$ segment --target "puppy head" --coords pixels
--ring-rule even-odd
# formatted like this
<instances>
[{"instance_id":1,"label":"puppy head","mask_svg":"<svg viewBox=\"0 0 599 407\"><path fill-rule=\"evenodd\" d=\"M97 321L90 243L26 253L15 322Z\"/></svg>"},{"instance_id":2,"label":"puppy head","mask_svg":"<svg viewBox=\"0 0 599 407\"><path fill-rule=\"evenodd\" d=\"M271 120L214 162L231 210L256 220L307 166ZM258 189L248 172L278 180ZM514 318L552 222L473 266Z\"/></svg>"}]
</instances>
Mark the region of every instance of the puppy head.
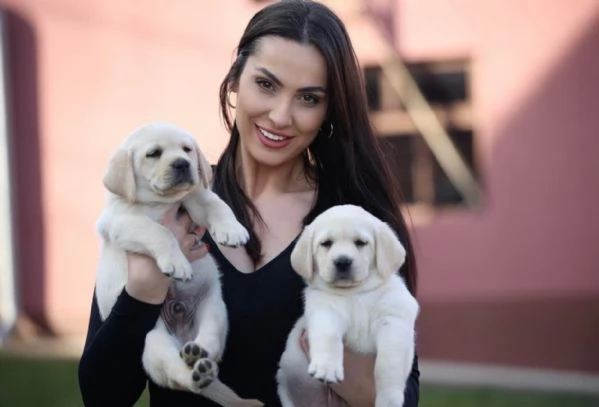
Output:
<instances>
[{"instance_id":1,"label":"puppy head","mask_svg":"<svg viewBox=\"0 0 599 407\"><path fill-rule=\"evenodd\" d=\"M210 165L192 136L183 130L166 123L152 123L139 128L129 135L117 151L111 158L104 180L105 187L110 191L132 202L174 202L180 199L192 188L198 185L208 188L212 175Z\"/></svg>"},{"instance_id":2,"label":"puppy head","mask_svg":"<svg viewBox=\"0 0 599 407\"><path fill-rule=\"evenodd\" d=\"M292 267L308 282L327 288L339 289L362 288L366 289L379 284L398 271L405 259L405 250L389 226L363 209L353 205L338 205L324 212L305 228L298 240L291 255Z\"/></svg>"}]
</instances>

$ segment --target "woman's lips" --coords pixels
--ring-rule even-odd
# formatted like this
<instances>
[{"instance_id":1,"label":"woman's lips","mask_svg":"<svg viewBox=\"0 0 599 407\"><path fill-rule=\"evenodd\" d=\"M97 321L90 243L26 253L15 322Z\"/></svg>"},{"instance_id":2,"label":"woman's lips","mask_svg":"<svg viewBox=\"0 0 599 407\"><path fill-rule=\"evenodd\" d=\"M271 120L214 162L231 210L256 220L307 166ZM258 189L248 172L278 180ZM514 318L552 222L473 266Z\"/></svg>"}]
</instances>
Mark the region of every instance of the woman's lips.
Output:
<instances>
[{"instance_id":1,"label":"woman's lips","mask_svg":"<svg viewBox=\"0 0 599 407\"><path fill-rule=\"evenodd\" d=\"M290 144L294 137L291 137L272 132L258 126L256 126L256 134L259 140L266 146L270 148L282 148Z\"/></svg>"}]
</instances>

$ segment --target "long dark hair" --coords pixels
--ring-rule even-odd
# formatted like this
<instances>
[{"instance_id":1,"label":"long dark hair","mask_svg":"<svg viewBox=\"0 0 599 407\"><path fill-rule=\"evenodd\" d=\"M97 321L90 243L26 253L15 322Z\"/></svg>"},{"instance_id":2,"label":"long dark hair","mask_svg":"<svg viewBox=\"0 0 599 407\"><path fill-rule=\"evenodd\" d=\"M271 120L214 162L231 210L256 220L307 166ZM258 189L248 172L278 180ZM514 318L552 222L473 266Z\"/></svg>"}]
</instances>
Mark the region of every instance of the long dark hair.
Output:
<instances>
[{"instance_id":1,"label":"long dark hair","mask_svg":"<svg viewBox=\"0 0 599 407\"><path fill-rule=\"evenodd\" d=\"M283 0L267 6L255 14L248 24L237 47L237 56L220 87L220 107L225 125L231 137L215 168L214 189L232 208L239 220L250 229L250 240L246 246L249 256L256 262L261 258L261 243L252 229L252 219L259 218L258 212L241 187L238 181L236 159L239 142L239 133L230 112L229 95L238 82L247 60L255 51L258 41L265 36L275 36L315 46L321 53L326 61L328 74L327 83L329 106L326 119L320 132L309 147L309 153L304 156L307 176L317 185L316 203L303 220L304 226L325 210L336 204L354 204L362 207L389 224L397 233L408 252L407 260L401 271L411 292L415 293L417 272L413 248L407 226L399 207L401 200L400 189L386 164L370 123L362 75L358 61L344 24L331 10L322 4L307 0Z\"/></svg>"}]
</instances>

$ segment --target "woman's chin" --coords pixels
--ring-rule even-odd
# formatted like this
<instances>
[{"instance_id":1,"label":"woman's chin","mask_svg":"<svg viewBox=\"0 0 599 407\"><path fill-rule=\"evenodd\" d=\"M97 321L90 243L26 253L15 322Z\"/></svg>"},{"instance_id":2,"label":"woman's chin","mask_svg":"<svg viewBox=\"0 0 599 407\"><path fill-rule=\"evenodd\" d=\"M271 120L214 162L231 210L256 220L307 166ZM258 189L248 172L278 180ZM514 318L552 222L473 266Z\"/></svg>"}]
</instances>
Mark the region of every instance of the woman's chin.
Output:
<instances>
[{"instance_id":1,"label":"woman's chin","mask_svg":"<svg viewBox=\"0 0 599 407\"><path fill-rule=\"evenodd\" d=\"M261 145L253 145L245 155L254 162L260 165L272 167L276 167L287 164L294 160L294 153L288 149L270 149Z\"/></svg>"},{"instance_id":2,"label":"woman's chin","mask_svg":"<svg viewBox=\"0 0 599 407\"><path fill-rule=\"evenodd\" d=\"M252 160L257 164L264 166L273 167L279 167L286 164L290 162L290 158L287 154L275 153L259 154L251 155Z\"/></svg>"}]
</instances>

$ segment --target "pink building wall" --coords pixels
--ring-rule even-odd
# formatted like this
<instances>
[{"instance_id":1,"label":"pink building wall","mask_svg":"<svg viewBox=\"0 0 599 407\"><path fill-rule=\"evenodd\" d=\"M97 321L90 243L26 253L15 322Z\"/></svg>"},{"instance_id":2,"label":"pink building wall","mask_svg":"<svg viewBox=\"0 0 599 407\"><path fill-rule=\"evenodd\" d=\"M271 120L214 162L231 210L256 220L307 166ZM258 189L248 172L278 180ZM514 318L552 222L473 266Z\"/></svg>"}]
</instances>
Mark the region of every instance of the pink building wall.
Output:
<instances>
[{"instance_id":1,"label":"pink building wall","mask_svg":"<svg viewBox=\"0 0 599 407\"><path fill-rule=\"evenodd\" d=\"M395 4L394 30L400 55L410 59L471 58L477 158L485 188L485 200L481 208L439 212L433 219L413 219L420 268L419 295L423 307L419 327L419 353L425 358L599 371L599 356L594 352L599 316L599 217L593 216L593 207L599 196L599 144L596 99L599 89L599 3L592 0L547 3L543 0L521 0L516 9L499 0L478 1L398 0ZM138 10L138 3L113 0L86 3L75 0L3 0L2 5L10 12L11 58L19 212L20 294L24 311L59 334L79 334L85 331L98 251L94 223L103 203L102 177L108 157L123 137L142 122L159 119L172 121L193 131L210 159L216 159L226 140L218 114L217 88L231 61L236 40L258 5L248 0L224 0L206 10L190 2L155 1ZM377 33L353 18L347 22L363 62L378 59Z\"/></svg>"},{"instance_id":2,"label":"pink building wall","mask_svg":"<svg viewBox=\"0 0 599 407\"><path fill-rule=\"evenodd\" d=\"M592 1L556 2L549 4L540 0L520 2L517 9L499 1L405 1L398 2L398 44L405 57L416 58L465 55L472 59L473 93L479 160L487 199L480 210L441 215L433 221L415 228L420 249L421 293L424 305L421 329L421 350L429 357L521 365L599 371L599 353L595 352L599 322L599 253L595 247L599 237L599 217L593 216L594 203L599 197L599 161L596 156L599 146L599 119L596 99L599 88L599 3Z\"/></svg>"}]
</instances>

